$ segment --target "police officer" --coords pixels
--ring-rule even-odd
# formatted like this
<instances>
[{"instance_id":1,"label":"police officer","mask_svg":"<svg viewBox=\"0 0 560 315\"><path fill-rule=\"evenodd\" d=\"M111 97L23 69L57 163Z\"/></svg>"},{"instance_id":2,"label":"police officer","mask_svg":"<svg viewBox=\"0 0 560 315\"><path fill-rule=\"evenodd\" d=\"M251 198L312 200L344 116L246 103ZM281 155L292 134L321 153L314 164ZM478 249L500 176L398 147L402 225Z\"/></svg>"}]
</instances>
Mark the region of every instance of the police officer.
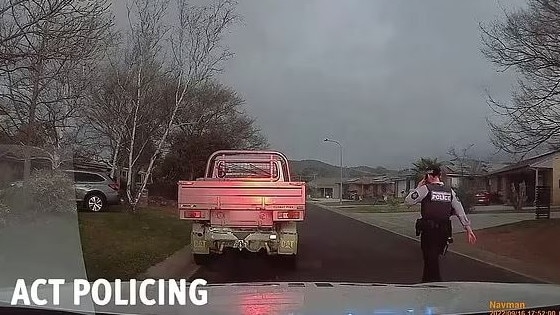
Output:
<instances>
[{"instance_id":1,"label":"police officer","mask_svg":"<svg viewBox=\"0 0 560 315\"><path fill-rule=\"evenodd\" d=\"M422 282L430 282L441 281L439 262L439 256L444 253L448 245L452 240L452 234L450 216L456 215L467 232L467 236L469 243L474 244L476 241L476 237L471 228L470 223L465 213L462 205L458 199L455 193L451 188L444 185L441 181L441 171L439 167L432 167L427 172L423 180L420 181L416 189L411 190L405 199L405 203L409 206L421 203L421 217L416 224L417 233L421 238L421 247L423 255L424 265Z\"/></svg>"}]
</instances>

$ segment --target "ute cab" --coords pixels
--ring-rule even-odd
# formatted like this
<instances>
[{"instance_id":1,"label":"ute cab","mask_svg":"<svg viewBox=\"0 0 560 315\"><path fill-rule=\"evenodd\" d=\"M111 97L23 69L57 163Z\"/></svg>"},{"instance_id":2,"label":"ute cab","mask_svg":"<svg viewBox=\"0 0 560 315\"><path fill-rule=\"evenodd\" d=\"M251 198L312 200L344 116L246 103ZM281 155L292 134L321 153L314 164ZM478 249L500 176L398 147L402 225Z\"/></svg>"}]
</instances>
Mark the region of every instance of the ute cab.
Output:
<instances>
[{"instance_id":1,"label":"ute cab","mask_svg":"<svg viewBox=\"0 0 560 315\"><path fill-rule=\"evenodd\" d=\"M298 240L297 223L303 221L305 216L305 182L291 182L288 160L282 153L274 151L226 151L217 151L211 155L207 163L205 177L192 181L179 181L178 186L178 211L181 219L193 221L191 244L195 262L199 264L206 264L213 256L221 254L228 249L253 252L265 252L269 255L275 255L293 265L297 257Z\"/></svg>"}]
</instances>

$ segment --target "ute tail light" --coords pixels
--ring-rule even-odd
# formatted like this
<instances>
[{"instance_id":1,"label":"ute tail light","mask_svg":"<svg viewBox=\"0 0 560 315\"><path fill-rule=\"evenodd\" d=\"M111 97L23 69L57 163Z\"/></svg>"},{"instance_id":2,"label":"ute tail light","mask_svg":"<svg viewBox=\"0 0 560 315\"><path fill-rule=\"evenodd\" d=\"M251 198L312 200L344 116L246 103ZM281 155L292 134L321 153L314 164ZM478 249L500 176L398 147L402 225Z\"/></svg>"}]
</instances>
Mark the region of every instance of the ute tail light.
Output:
<instances>
[{"instance_id":1,"label":"ute tail light","mask_svg":"<svg viewBox=\"0 0 560 315\"><path fill-rule=\"evenodd\" d=\"M108 185L110 188L116 191L120 190L119 189L119 185L116 183L112 183Z\"/></svg>"}]
</instances>

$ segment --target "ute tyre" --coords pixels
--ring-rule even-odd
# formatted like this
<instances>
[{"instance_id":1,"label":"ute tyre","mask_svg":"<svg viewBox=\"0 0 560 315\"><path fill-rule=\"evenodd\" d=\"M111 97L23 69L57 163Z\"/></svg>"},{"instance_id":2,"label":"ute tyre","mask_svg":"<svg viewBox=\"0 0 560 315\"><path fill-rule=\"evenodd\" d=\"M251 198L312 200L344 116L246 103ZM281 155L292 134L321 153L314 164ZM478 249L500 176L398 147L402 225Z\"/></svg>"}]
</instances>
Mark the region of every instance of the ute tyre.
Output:
<instances>
[{"instance_id":1,"label":"ute tyre","mask_svg":"<svg viewBox=\"0 0 560 315\"><path fill-rule=\"evenodd\" d=\"M296 254L291 254L293 255L279 255L279 261L282 267L289 270L297 269L298 257Z\"/></svg>"},{"instance_id":2,"label":"ute tyre","mask_svg":"<svg viewBox=\"0 0 560 315\"><path fill-rule=\"evenodd\" d=\"M193 259L196 265L203 266L210 264L211 260L211 254L193 254Z\"/></svg>"}]
</instances>

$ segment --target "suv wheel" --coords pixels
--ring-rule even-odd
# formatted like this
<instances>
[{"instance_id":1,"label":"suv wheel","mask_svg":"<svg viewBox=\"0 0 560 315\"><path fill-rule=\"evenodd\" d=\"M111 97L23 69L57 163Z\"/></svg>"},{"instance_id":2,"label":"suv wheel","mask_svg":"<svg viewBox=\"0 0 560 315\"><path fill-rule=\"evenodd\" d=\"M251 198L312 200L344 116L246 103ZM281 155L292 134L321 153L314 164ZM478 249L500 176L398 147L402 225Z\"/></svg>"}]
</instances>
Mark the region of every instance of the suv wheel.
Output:
<instances>
[{"instance_id":1,"label":"suv wheel","mask_svg":"<svg viewBox=\"0 0 560 315\"><path fill-rule=\"evenodd\" d=\"M88 210L94 212L98 212L104 209L105 207L105 202L103 196L99 194L92 194L85 198L85 200L86 206Z\"/></svg>"}]
</instances>

